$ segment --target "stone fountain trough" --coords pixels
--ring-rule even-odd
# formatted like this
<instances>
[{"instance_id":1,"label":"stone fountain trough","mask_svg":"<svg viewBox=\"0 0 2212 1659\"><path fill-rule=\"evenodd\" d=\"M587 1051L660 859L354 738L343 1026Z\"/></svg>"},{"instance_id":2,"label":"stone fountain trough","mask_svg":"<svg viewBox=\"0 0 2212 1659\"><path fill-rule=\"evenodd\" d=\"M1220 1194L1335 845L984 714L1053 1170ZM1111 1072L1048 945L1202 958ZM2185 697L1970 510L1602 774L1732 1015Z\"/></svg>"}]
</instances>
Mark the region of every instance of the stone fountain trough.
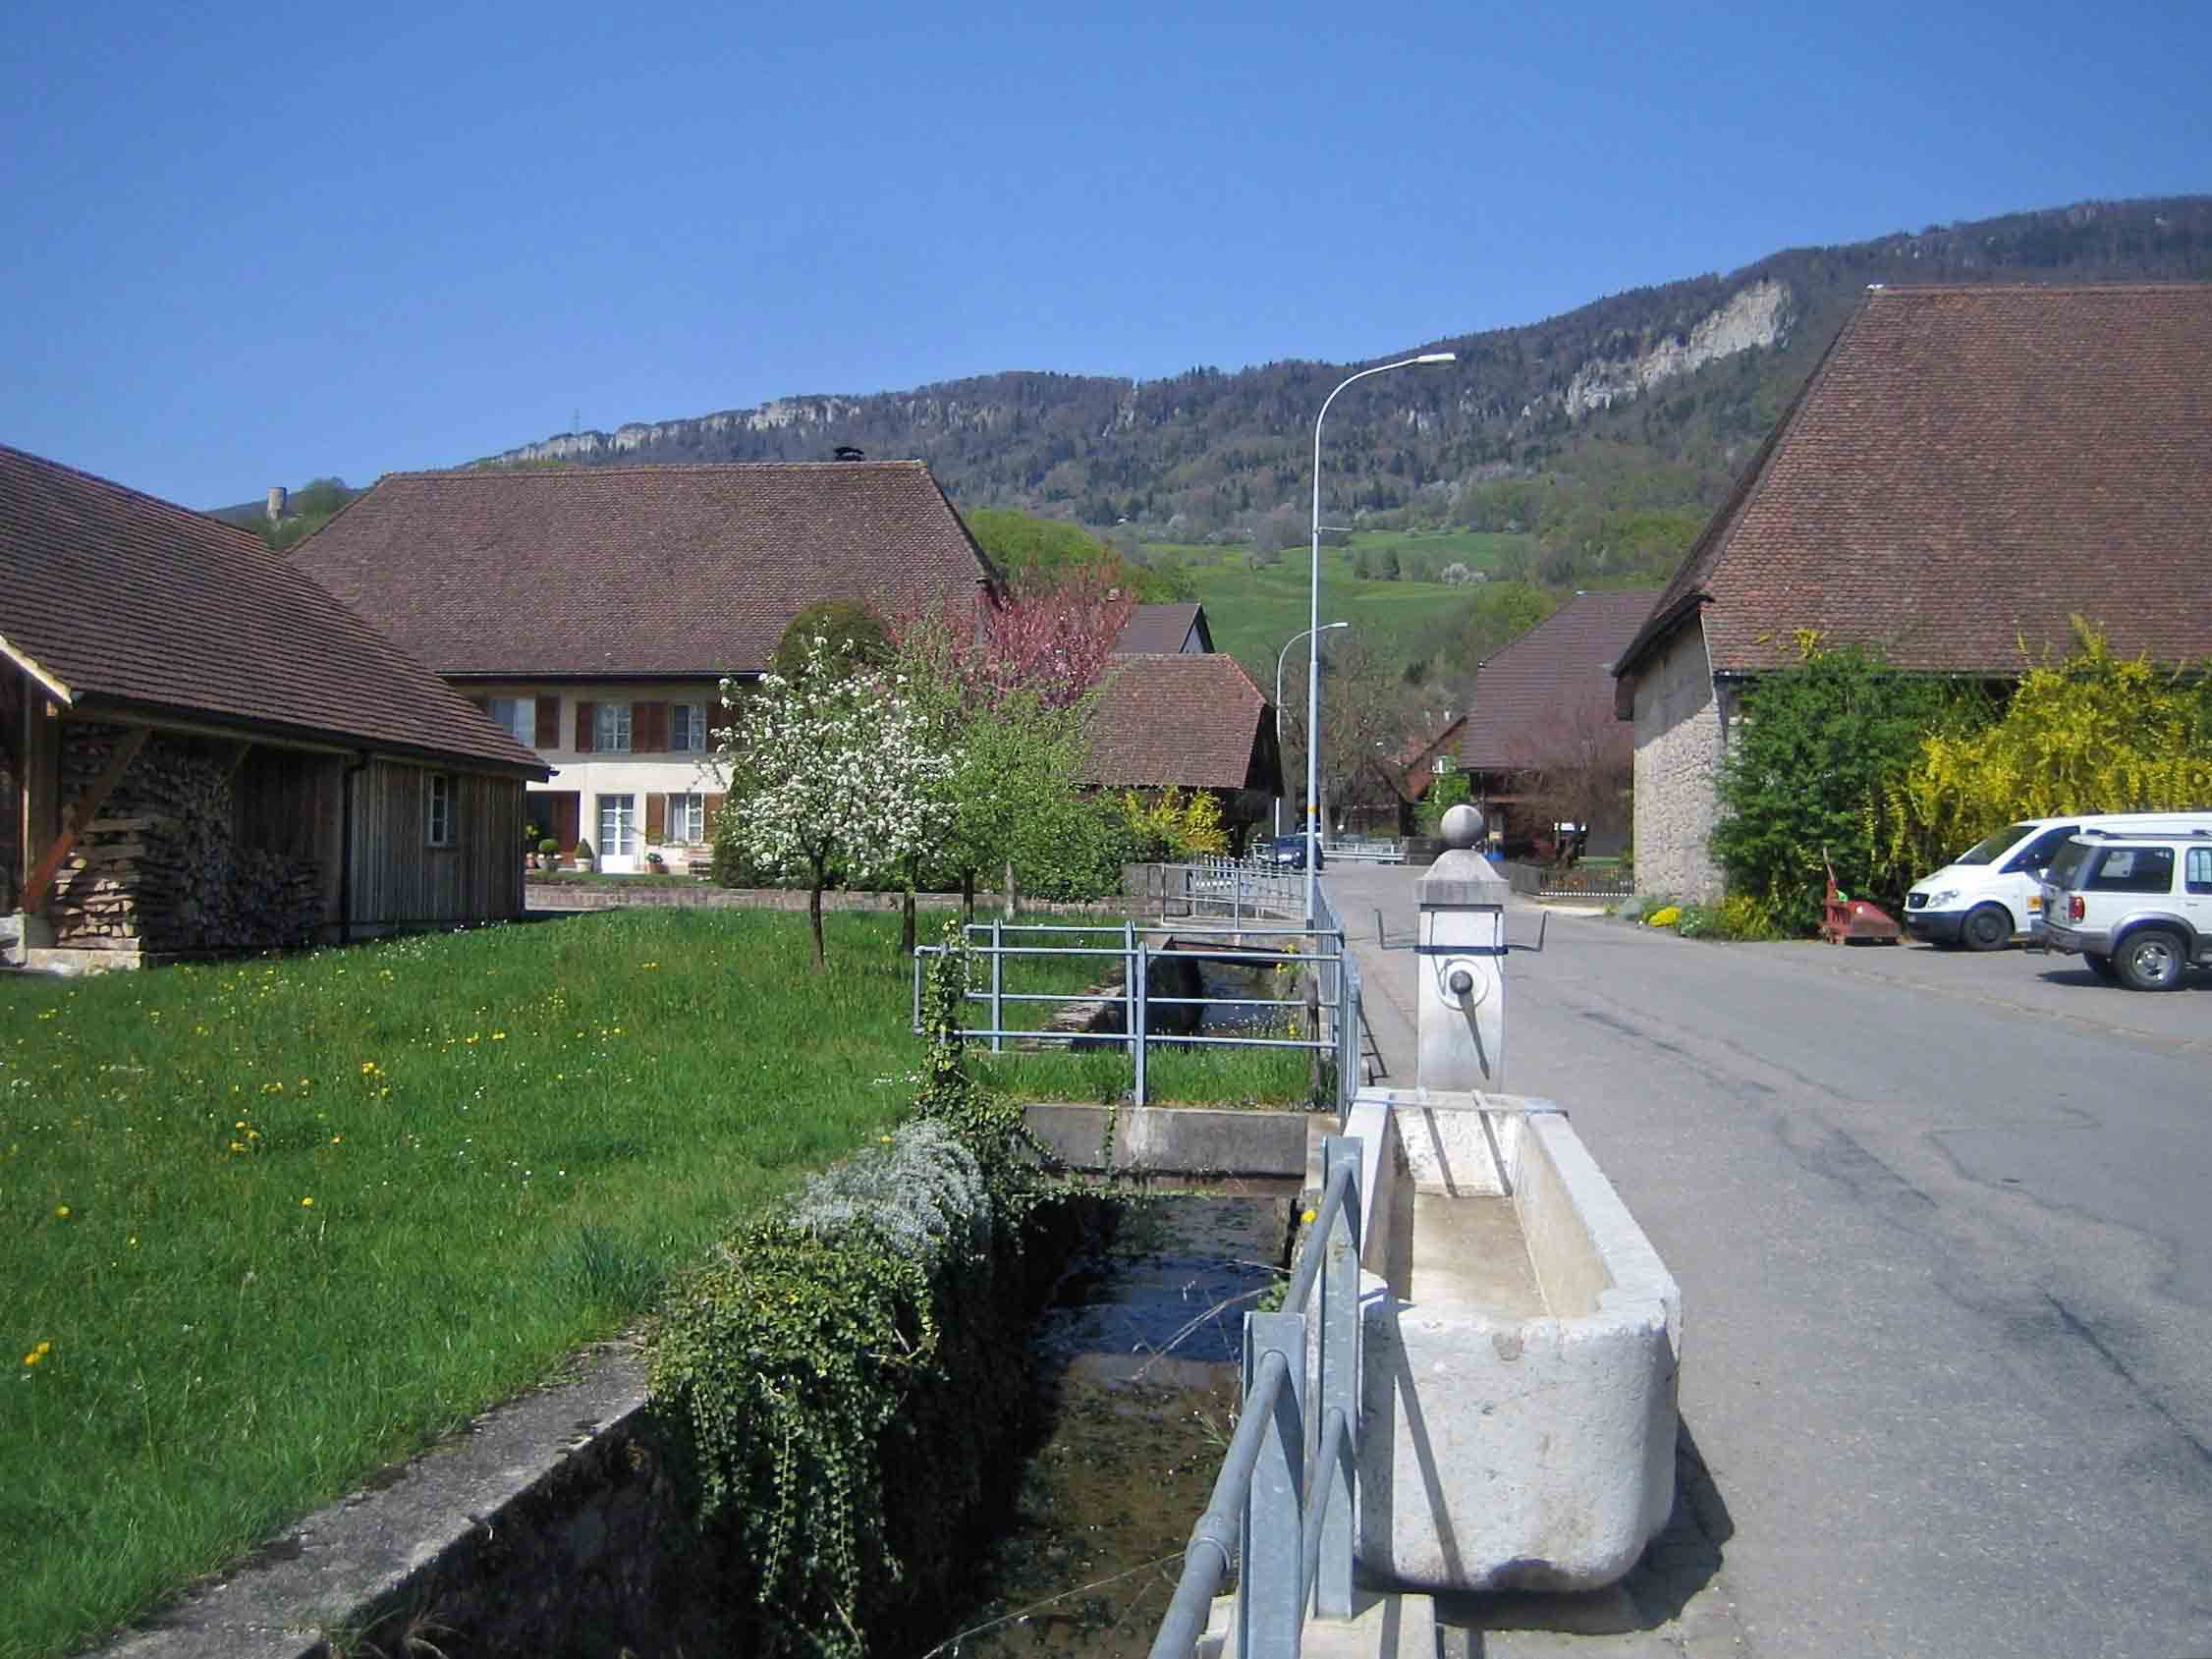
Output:
<instances>
[{"instance_id":1,"label":"stone fountain trough","mask_svg":"<svg viewBox=\"0 0 2212 1659\"><path fill-rule=\"evenodd\" d=\"M1362 1141L1362 1366L1356 1553L1371 1581L1429 1589L1589 1590L1622 1578L1672 1513L1683 1303L1679 1288L1559 1106L1504 1092L1508 886L1473 850L1483 828L1479 813L1461 805L1444 817L1447 851L1418 884L1418 1088L1358 1092L1341 1132Z\"/></svg>"},{"instance_id":2,"label":"stone fountain trough","mask_svg":"<svg viewBox=\"0 0 2212 1659\"><path fill-rule=\"evenodd\" d=\"M1504 1095L1375 1089L1356 1096L1344 1131L1362 1139L1363 1351L1357 1557L1372 1579L1429 1589L1590 1589L1623 1577L1671 1515L1682 1310L1678 1287L1562 1112L1548 1102Z\"/></svg>"}]
</instances>

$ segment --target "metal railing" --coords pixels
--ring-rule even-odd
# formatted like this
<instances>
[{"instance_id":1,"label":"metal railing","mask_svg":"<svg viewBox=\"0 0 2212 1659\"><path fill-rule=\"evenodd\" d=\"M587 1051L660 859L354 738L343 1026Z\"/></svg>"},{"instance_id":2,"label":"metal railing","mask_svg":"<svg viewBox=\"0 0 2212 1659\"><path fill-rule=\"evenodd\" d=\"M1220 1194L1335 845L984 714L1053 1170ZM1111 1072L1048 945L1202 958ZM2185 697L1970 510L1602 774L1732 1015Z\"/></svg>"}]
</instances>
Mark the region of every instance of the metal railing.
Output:
<instances>
[{"instance_id":1,"label":"metal railing","mask_svg":"<svg viewBox=\"0 0 2212 1659\"><path fill-rule=\"evenodd\" d=\"M1315 929L1338 940L1340 947L1334 958L1316 965L1321 1007L1334 1011L1330 1034L1334 1044L1337 1105L1341 1118L1363 1083L1360 1041L1363 1014L1361 971L1354 954L1342 944L1347 937L1342 919L1329 896L1326 880L1315 883Z\"/></svg>"},{"instance_id":2,"label":"metal railing","mask_svg":"<svg viewBox=\"0 0 2212 1659\"><path fill-rule=\"evenodd\" d=\"M1150 1651L1151 1659L1189 1659L1208 1621L1212 1600L1238 1565L1235 1659L1296 1659L1308 1607L1320 1618L1348 1619L1353 1611L1361 1332L1359 1293L1361 1141L1356 1137L1328 1136L1323 1143L1323 1195L1280 1314L1248 1313L1244 1317L1241 1418L1203 1513L1192 1529L1181 1577ZM1306 1356L1310 1300L1319 1352L1310 1391Z\"/></svg>"},{"instance_id":3,"label":"metal railing","mask_svg":"<svg viewBox=\"0 0 2212 1659\"><path fill-rule=\"evenodd\" d=\"M1222 915L1234 923L1247 916L1301 917L1303 909L1303 876L1300 868L1251 860L1206 857L1185 865L1162 866L1163 916L1167 903L1181 901L1189 916Z\"/></svg>"},{"instance_id":4,"label":"metal railing","mask_svg":"<svg viewBox=\"0 0 2212 1659\"><path fill-rule=\"evenodd\" d=\"M1632 873L1617 863L1584 862L1566 869L1508 859L1502 869L1516 894L1542 899L1615 899L1632 896L1636 889Z\"/></svg>"},{"instance_id":5,"label":"metal railing","mask_svg":"<svg viewBox=\"0 0 2212 1659\"><path fill-rule=\"evenodd\" d=\"M1349 836L1323 842L1324 864L1327 859L1391 863L1405 862L1404 841L1394 837Z\"/></svg>"},{"instance_id":6,"label":"metal railing","mask_svg":"<svg viewBox=\"0 0 2212 1659\"><path fill-rule=\"evenodd\" d=\"M1359 1010L1342 1005L1346 995L1356 995L1357 977L1341 929L1332 918L1327 927L1243 922L1225 928L1192 922L1177 928L1181 935L1219 933L1233 938L1218 948L1181 946L1173 952L1151 943L1134 921L1111 925L1017 923L996 919L967 926L967 949L983 960L982 984L968 986L967 1001L987 1008L987 1024L967 1024L966 1033L1001 1053L1009 1039L1077 1045L1121 1044L1133 1054L1134 1104L1148 1103L1148 1058L1155 1045L1295 1049L1316 1052L1335 1060L1340 1110L1355 1091L1343 1063L1347 1033L1356 1062ZM1206 1008L1276 1010L1295 1016L1300 1005L1280 998L1160 995L1148 983L1154 965L1165 959L1277 967L1294 962L1318 987L1299 1016L1300 1033L1264 1031L1240 1034L1155 1028L1154 1013L1170 1007ZM1009 988L1009 964L1050 958L1087 958L1121 963L1122 990L1025 991ZM1118 1005L1125 1011L1122 1031L1010 1026L1009 1011L1024 1005L1091 1004ZM944 954L940 944L915 949L912 994L912 1028L921 1029L921 989L927 959ZM1113 943L1026 942L1037 935L1051 941L1109 938Z\"/></svg>"}]
</instances>

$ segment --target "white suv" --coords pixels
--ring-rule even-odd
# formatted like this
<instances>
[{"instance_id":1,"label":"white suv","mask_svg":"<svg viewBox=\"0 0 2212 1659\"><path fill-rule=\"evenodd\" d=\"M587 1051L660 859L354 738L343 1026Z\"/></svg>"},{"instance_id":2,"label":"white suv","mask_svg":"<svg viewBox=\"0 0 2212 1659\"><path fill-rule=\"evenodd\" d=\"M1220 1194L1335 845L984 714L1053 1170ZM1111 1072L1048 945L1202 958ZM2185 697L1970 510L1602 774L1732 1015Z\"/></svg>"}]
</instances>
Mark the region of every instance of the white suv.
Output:
<instances>
[{"instance_id":1,"label":"white suv","mask_svg":"<svg viewBox=\"0 0 2212 1659\"><path fill-rule=\"evenodd\" d=\"M2139 991L2176 989L2188 965L2212 966L2212 832L2198 830L2187 834L2121 835L2088 830L2071 839L2061 850L2043 884L2043 940L2050 950L2081 955L2094 971Z\"/></svg>"}]
</instances>

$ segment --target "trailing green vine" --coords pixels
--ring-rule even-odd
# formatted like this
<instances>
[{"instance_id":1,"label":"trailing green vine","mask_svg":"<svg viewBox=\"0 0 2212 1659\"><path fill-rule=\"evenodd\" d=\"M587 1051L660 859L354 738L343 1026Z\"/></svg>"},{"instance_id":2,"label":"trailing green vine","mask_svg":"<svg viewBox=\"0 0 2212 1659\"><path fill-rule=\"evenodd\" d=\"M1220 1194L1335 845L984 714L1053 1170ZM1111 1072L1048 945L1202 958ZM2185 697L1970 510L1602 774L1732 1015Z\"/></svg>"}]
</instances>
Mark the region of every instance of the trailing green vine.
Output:
<instances>
[{"instance_id":1,"label":"trailing green vine","mask_svg":"<svg viewBox=\"0 0 2212 1659\"><path fill-rule=\"evenodd\" d=\"M981 1504L998 1450L1023 1410L1025 1374L1013 1354L1027 1310L1010 1272L1034 1215L1055 1189L1040 1176L1020 1108L994 1098L967 1069L961 1021L969 962L955 922L924 985L925 1059L913 1081L915 1117L890 1136L812 1180L785 1211L748 1222L672 1295L648 1338L651 1397L689 1439L699 1521L754 1625L750 1650L854 1659L867 1651L868 1635L942 1595L959 1557L954 1545Z\"/></svg>"}]
</instances>

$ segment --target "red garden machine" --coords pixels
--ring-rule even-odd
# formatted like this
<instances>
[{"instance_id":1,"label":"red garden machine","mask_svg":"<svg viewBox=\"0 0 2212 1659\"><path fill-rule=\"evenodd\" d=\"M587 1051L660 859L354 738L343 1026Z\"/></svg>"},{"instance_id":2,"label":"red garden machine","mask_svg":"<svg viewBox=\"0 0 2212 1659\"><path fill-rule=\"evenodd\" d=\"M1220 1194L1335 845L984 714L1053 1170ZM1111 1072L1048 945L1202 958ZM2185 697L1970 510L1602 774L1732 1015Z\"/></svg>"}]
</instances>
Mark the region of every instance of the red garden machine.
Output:
<instances>
[{"instance_id":1,"label":"red garden machine","mask_svg":"<svg viewBox=\"0 0 2212 1659\"><path fill-rule=\"evenodd\" d=\"M1900 924L1880 908L1867 901L1852 899L1838 887L1832 863L1823 850L1827 878L1819 936L1829 943L1901 944Z\"/></svg>"}]
</instances>

